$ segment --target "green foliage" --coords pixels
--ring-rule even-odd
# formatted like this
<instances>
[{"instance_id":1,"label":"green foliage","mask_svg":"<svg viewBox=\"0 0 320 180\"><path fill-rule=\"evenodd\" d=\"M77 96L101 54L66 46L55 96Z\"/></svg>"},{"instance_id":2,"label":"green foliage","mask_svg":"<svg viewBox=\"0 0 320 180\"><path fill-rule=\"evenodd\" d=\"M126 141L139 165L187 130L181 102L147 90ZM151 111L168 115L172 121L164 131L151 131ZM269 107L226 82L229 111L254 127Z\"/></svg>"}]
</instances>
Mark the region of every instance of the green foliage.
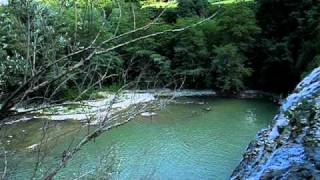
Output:
<instances>
[{"instance_id":1,"label":"green foliage","mask_svg":"<svg viewBox=\"0 0 320 180\"><path fill-rule=\"evenodd\" d=\"M274 0L257 0L257 19L262 29L262 34L255 48L260 52L255 54L257 58L264 63L255 66L261 70L261 77L260 81L263 88L279 91L284 91L293 88L300 79L302 75L311 70L310 68L315 67L316 56L319 55L320 50L319 43L319 38L320 31L319 27L320 5L319 1L299 0L301 1L284 0L280 1Z\"/></svg>"},{"instance_id":2,"label":"green foliage","mask_svg":"<svg viewBox=\"0 0 320 180\"><path fill-rule=\"evenodd\" d=\"M58 0L42 0L42 2L51 6L59 6L59 8L73 8L75 7L83 9L90 7L103 8L104 8L111 5L112 4L112 0L76 0L78 1L70 0L66 0L62 1Z\"/></svg>"},{"instance_id":3,"label":"green foliage","mask_svg":"<svg viewBox=\"0 0 320 180\"><path fill-rule=\"evenodd\" d=\"M209 60L210 54L207 48L206 40L205 35L201 29L195 28L187 31L181 34L175 38L175 43L173 49L172 66L177 73L186 76L187 80L186 85L196 87L202 87L200 86L206 82L202 81L205 79L206 73L208 70L208 65L210 65ZM196 22L201 19L194 17L196 18L189 18L179 19L177 23L178 26L182 27L188 24Z\"/></svg>"},{"instance_id":4,"label":"green foliage","mask_svg":"<svg viewBox=\"0 0 320 180\"><path fill-rule=\"evenodd\" d=\"M177 4L175 0L140 0L139 2L142 6L142 8L151 8L149 7L156 8L176 8L177 6Z\"/></svg>"},{"instance_id":5,"label":"green foliage","mask_svg":"<svg viewBox=\"0 0 320 180\"><path fill-rule=\"evenodd\" d=\"M218 47L213 51L216 55L212 62L212 67L217 77L215 82L216 86L220 88L222 92L237 92L241 90L245 87L244 84L244 78L245 78L251 75L252 70L249 68L244 66L247 60L245 56L240 53L238 48L234 45L230 44L227 45Z\"/></svg>"},{"instance_id":6,"label":"green foliage","mask_svg":"<svg viewBox=\"0 0 320 180\"><path fill-rule=\"evenodd\" d=\"M244 2L249 2L254 0L210 0L208 1L214 5L227 4L235 3Z\"/></svg>"},{"instance_id":7,"label":"green foliage","mask_svg":"<svg viewBox=\"0 0 320 180\"><path fill-rule=\"evenodd\" d=\"M227 44L231 42L235 44L243 51L247 51L250 45L255 42L256 36L260 33L261 29L257 25L255 18L255 11L250 7L248 3L238 3L236 4L230 5L223 7L225 8L219 16L219 17L216 21L216 32L214 38L217 44Z\"/></svg>"},{"instance_id":8,"label":"green foliage","mask_svg":"<svg viewBox=\"0 0 320 180\"><path fill-rule=\"evenodd\" d=\"M178 18L178 11L177 9L169 8L164 12L164 13L162 17L166 23L172 24L176 23L176 22Z\"/></svg>"},{"instance_id":9,"label":"green foliage","mask_svg":"<svg viewBox=\"0 0 320 180\"><path fill-rule=\"evenodd\" d=\"M156 18L162 12L161 5L170 3L175 4L166 9L156 24L144 30L125 36L104 44L101 48L106 48L129 41L142 36L175 28L182 28L198 22L209 16L213 12L219 9L218 16L200 25L181 32L169 33L139 41L117 49L109 53L96 55L81 68L59 80L52 82L51 86L31 95L69 99L75 98L82 90L89 89L82 97L88 98L94 96L97 90L111 87L112 91L117 89L113 85L140 82L135 88L145 88L165 86L175 81L185 79L184 87L193 88L213 88L225 93L236 92L248 87L282 92L291 88L307 72L320 65L320 44L319 5L318 1L258 0L256 5L254 2L237 1L237 3L227 3L222 6L210 5L215 1L199 0L179 0L175 3L168 1L147 0L143 1L127 0L116 1L106 0L79 0L75 1L44 0L31 2L26 4L16 0L8 6L0 8L0 89L5 93L9 93L16 88L34 74L36 70L74 51L79 50L90 45L99 31L100 33L97 43L143 26ZM89 51L69 58L63 63L59 63L52 67L43 75L39 78L39 82L53 79L57 76L66 72L70 65L75 64L89 53ZM106 76L113 76L106 80L102 78ZM93 82L99 82L92 87Z\"/></svg>"},{"instance_id":10,"label":"green foliage","mask_svg":"<svg viewBox=\"0 0 320 180\"><path fill-rule=\"evenodd\" d=\"M28 65L26 64L24 59L20 56L16 55L11 57L6 55L3 51L0 51L0 89L5 90L3 91L9 90L18 86L23 82L23 79L27 73L26 74L26 69L28 69Z\"/></svg>"},{"instance_id":11,"label":"green foliage","mask_svg":"<svg viewBox=\"0 0 320 180\"><path fill-rule=\"evenodd\" d=\"M70 88L64 91L61 95L62 96L64 100L73 100L77 98L80 100L98 99L105 98L105 94L106 95L110 93L114 93L118 91L122 86L119 84L110 84L112 85L107 85L101 88L97 87L93 87L89 89L86 90L84 94L80 89L74 88Z\"/></svg>"},{"instance_id":12,"label":"green foliage","mask_svg":"<svg viewBox=\"0 0 320 180\"><path fill-rule=\"evenodd\" d=\"M209 15L210 3L207 1L209 0L178 0L178 9L179 15L184 17L191 16L198 16L205 17Z\"/></svg>"},{"instance_id":13,"label":"green foliage","mask_svg":"<svg viewBox=\"0 0 320 180\"><path fill-rule=\"evenodd\" d=\"M168 58L162 55L157 52L157 45L154 39L149 39L140 42L125 49L130 57L130 62L127 62L127 68L129 71L127 77L129 81L136 81L134 80L140 81L142 85L146 83L159 81L158 83L162 84L162 81L166 79L170 73L170 62Z\"/></svg>"},{"instance_id":14,"label":"green foliage","mask_svg":"<svg viewBox=\"0 0 320 180\"><path fill-rule=\"evenodd\" d=\"M23 47L22 42L21 44L22 38L20 34L22 32L18 29L20 26L15 24L17 19L12 18L8 11L4 9L0 9L0 90L4 91L8 91L20 85L23 81L30 73L29 69L30 69L23 56L20 55L21 51L16 49Z\"/></svg>"}]
</instances>

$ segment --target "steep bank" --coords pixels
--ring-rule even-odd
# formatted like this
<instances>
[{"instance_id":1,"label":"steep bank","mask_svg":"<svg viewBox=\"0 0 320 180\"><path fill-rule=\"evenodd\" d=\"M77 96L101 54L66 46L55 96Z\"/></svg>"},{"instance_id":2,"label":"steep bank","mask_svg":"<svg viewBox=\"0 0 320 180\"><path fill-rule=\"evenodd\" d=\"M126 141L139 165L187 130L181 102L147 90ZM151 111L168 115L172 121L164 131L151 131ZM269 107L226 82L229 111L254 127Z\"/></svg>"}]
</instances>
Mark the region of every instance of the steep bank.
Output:
<instances>
[{"instance_id":1,"label":"steep bank","mask_svg":"<svg viewBox=\"0 0 320 180\"><path fill-rule=\"evenodd\" d=\"M320 68L317 68L302 81L297 86L294 92L286 100L281 107L279 113L275 117L273 126L259 132L255 141L251 142L243 156L243 159L232 175L231 179L306 179L311 178L316 179L320 179Z\"/></svg>"}]
</instances>

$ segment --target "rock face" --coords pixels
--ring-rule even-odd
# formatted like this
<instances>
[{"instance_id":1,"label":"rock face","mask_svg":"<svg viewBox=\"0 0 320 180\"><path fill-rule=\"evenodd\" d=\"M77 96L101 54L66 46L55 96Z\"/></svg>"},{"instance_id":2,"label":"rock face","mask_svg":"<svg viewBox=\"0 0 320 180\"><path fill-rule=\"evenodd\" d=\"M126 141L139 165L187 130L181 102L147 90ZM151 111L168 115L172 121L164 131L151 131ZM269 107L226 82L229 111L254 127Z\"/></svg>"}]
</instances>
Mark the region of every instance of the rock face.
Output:
<instances>
[{"instance_id":1,"label":"rock face","mask_svg":"<svg viewBox=\"0 0 320 180\"><path fill-rule=\"evenodd\" d=\"M301 82L297 86L294 92L286 100L282 105L279 112L274 119L274 125L259 132L255 141L251 142L243 156L243 159L233 173L230 179L316 179L320 179L320 68L317 68Z\"/></svg>"}]
</instances>

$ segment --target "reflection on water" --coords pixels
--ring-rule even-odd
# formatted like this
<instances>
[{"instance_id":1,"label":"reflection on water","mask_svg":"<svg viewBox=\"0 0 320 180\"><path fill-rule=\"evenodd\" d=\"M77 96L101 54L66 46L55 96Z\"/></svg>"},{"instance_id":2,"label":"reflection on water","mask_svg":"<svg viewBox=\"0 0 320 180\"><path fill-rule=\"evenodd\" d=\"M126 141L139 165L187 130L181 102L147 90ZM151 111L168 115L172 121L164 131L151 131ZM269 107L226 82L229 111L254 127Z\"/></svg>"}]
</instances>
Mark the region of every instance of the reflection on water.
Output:
<instances>
[{"instance_id":1,"label":"reflection on water","mask_svg":"<svg viewBox=\"0 0 320 180\"><path fill-rule=\"evenodd\" d=\"M249 109L248 111L247 109L246 120L250 123L254 123L257 119L257 117L255 109Z\"/></svg>"},{"instance_id":2,"label":"reflection on water","mask_svg":"<svg viewBox=\"0 0 320 180\"><path fill-rule=\"evenodd\" d=\"M262 128L267 126L277 108L274 104L260 100L246 100L211 98L186 98L178 101L183 103L171 104L165 109L157 112L158 116L145 118L141 117L129 123L104 134L87 145L78 153L63 171L58 174L57 179L70 179L74 178L87 179L99 177L108 177L112 179L227 179L241 158L242 154L250 140L254 138L257 131ZM43 163L39 164L36 178L40 178L49 168L60 162L62 152L66 149L76 145L80 138L88 132L88 127L84 126L77 122L48 122L44 120L40 120L5 126L1 131L1 139L8 153L9 165L8 174L10 179L29 179L35 167L35 162L40 158ZM48 142L48 145L40 147L43 152L27 149L32 145L41 142ZM195 103L185 103L191 101Z\"/></svg>"}]
</instances>

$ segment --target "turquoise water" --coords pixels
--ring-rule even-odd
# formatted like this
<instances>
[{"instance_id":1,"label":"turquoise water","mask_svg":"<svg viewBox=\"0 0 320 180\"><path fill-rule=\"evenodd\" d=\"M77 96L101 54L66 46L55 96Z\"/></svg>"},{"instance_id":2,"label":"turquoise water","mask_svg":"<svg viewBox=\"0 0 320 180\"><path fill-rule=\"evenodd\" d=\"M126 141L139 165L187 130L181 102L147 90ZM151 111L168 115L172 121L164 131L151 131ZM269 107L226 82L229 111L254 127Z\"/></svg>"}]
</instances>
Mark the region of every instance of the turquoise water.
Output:
<instances>
[{"instance_id":1,"label":"turquoise water","mask_svg":"<svg viewBox=\"0 0 320 180\"><path fill-rule=\"evenodd\" d=\"M249 142L255 138L255 134L270 123L277 108L275 104L261 100L248 100L213 98L187 98L179 100L176 104L170 105L166 108L157 112L157 116L151 118L140 117L123 126L114 129L104 134L84 147L56 177L56 179L94 179L104 177L111 179L227 179L241 159L242 154ZM14 154L8 152L9 166L8 175L9 179L26 179L30 178L35 167L35 162L39 157L37 152L31 152L25 148L43 138L40 133L43 121L34 121L9 126L1 130L3 143L11 139L7 136L11 133L13 137L10 143L6 143L6 149ZM44 148L47 153L40 155L43 162L37 169L36 178L40 178L48 168L54 166L61 158L61 152L69 146L70 142L76 143L82 135L86 134L87 128L76 122L49 123L48 147ZM20 128L24 128L28 135L23 135ZM18 139L22 136L24 140Z\"/></svg>"}]
</instances>

